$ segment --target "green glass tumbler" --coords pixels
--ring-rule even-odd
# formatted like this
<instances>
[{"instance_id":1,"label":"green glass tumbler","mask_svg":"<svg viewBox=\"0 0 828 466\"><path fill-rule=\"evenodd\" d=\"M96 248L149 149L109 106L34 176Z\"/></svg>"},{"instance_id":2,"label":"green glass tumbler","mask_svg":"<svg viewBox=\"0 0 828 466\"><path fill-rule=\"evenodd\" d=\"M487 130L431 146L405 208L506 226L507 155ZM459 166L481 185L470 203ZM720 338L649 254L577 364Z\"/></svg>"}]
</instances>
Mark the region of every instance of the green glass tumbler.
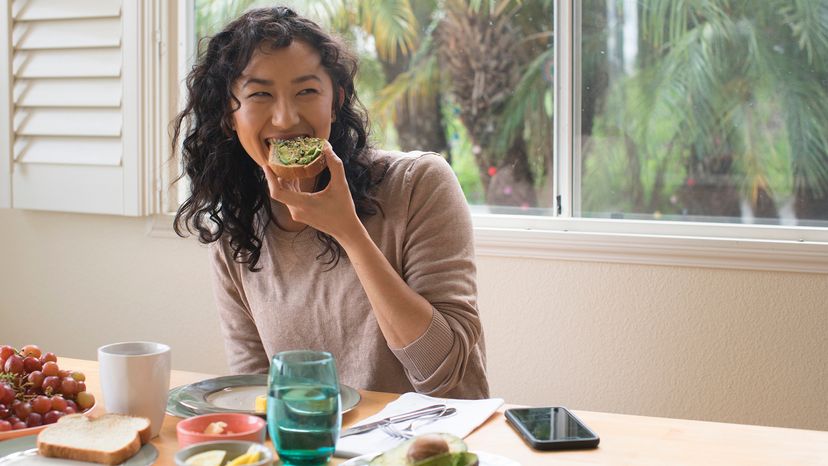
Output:
<instances>
[{"instance_id":1,"label":"green glass tumbler","mask_svg":"<svg viewBox=\"0 0 828 466\"><path fill-rule=\"evenodd\" d=\"M333 356L327 352L304 350L280 352L272 358L268 381L267 421L269 433L280 458L285 465L325 465L334 453L341 427L342 412L338 376Z\"/></svg>"}]
</instances>

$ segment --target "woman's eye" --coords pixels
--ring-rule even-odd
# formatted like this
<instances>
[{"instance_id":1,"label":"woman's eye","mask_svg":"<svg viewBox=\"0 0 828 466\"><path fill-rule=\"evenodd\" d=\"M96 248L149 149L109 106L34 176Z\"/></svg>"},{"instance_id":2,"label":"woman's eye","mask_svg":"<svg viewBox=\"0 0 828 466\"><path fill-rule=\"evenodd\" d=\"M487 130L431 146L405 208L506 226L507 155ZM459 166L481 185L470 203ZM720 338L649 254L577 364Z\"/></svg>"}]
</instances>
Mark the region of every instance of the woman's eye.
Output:
<instances>
[{"instance_id":1,"label":"woman's eye","mask_svg":"<svg viewBox=\"0 0 828 466\"><path fill-rule=\"evenodd\" d=\"M309 89L304 89L298 93L300 94L298 95L302 95L317 94L319 91L317 89L311 88L307 88Z\"/></svg>"},{"instance_id":2,"label":"woman's eye","mask_svg":"<svg viewBox=\"0 0 828 466\"><path fill-rule=\"evenodd\" d=\"M262 97L267 97L271 95L267 92L261 91L262 92L257 92L253 93L248 96L249 98Z\"/></svg>"}]
</instances>

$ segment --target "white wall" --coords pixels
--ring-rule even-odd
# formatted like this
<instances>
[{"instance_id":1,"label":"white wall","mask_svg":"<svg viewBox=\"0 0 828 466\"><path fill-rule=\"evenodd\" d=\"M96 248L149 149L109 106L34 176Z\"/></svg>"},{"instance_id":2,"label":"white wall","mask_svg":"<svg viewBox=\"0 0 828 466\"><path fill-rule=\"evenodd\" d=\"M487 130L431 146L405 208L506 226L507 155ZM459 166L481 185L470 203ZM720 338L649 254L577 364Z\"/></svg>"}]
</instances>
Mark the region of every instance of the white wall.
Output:
<instances>
[{"instance_id":1,"label":"white wall","mask_svg":"<svg viewBox=\"0 0 828 466\"><path fill-rule=\"evenodd\" d=\"M480 257L479 262L480 305L487 337L490 379L493 393L515 403L564 405L577 409L828 430L828 276L818 275ZM121 340L149 339L172 344L174 368L221 374L227 368L210 291L204 247L192 240L147 237L146 219L0 210L0 343L16 345L35 343L60 355L94 359L98 345Z\"/></svg>"}]
</instances>

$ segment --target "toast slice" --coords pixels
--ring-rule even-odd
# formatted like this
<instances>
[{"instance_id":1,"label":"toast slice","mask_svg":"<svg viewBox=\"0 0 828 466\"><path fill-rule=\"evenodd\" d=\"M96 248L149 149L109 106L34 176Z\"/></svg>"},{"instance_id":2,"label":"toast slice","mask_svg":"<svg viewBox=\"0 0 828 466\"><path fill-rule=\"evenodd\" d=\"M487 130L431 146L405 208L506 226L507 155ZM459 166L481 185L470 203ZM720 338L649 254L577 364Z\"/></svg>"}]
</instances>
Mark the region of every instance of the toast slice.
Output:
<instances>
[{"instance_id":1,"label":"toast slice","mask_svg":"<svg viewBox=\"0 0 828 466\"><path fill-rule=\"evenodd\" d=\"M97 418L91 419L79 413L62 417L59 421L40 432L37 438L38 453L43 456L113 465L122 463L137 453L142 445L150 441L150 421L145 418L114 414L105 414Z\"/></svg>"}]
</instances>

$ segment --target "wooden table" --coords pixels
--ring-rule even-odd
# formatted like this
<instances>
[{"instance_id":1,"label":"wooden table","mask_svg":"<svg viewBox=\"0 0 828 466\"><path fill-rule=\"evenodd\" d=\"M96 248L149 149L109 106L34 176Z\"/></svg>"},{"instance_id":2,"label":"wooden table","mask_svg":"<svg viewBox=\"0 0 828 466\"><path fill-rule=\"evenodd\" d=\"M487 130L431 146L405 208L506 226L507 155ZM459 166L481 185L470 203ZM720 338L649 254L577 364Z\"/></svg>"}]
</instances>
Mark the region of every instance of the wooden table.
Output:
<instances>
[{"instance_id":1,"label":"wooden table","mask_svg":"<svg viewBox=\"0 0 828 466\"><path fill-rule=\"evenodd\" d=\"M530 449L506 422L503 413L505 406L466 439L470 449L499 454L513 459L525 466L540 465L613 465L648 466L715 465L788 466L810 465L828 466L828 432L636 416L580 411L575 413L601 436L600 447L594 450L555 452L538 452ZM379 392L361 391L362 399L358 406L343 417L343 428L377 412L399 395ZM158 465L173 465L173 456L177 450L176 425L180 419L167 414L159 436L152 441L159 451ZM87 389L93 393L98 401L95 414L103 413L97 362L77 359L59 358L60 367L85 372ZM214 375L176 370L172 372L170 386L174 387L214 377ZM340 464L343 460L334 458L331 464Z\"/></svg>"}]
</instances>

